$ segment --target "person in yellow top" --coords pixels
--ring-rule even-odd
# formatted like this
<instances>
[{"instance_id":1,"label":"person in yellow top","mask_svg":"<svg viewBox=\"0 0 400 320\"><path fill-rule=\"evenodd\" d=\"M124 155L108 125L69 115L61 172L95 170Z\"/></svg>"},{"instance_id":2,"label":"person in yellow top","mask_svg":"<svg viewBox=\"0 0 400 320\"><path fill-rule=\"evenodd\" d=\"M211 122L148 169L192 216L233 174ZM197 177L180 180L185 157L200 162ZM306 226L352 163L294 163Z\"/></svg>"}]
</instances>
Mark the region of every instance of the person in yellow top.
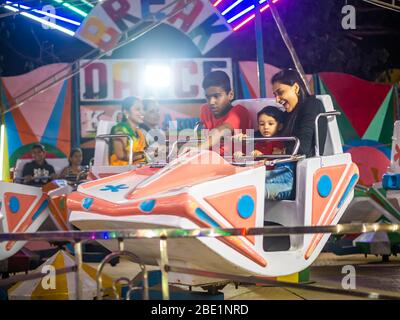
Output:
<instances>
[{"instance_id":1,"label":"person in yellow top","mask_svg":"<svg viewBox=\"0 0 400 320\"><path fill-rule=\"evenodd\" d=\"M122 121L115 125L111 130L111 134L128 134L133 140L133 164L145 163L147 162L146 157L144 152L147 147L145 136L139 127L139 126L143 121L144 117L142 112L143 108L142 101L135 97L131 96L124 99L121 104L123 116ZM128 138L113 138L110 153L110 165L115 166L129 165L129 159L130 143Z\"/></svg>"}]
</instances>

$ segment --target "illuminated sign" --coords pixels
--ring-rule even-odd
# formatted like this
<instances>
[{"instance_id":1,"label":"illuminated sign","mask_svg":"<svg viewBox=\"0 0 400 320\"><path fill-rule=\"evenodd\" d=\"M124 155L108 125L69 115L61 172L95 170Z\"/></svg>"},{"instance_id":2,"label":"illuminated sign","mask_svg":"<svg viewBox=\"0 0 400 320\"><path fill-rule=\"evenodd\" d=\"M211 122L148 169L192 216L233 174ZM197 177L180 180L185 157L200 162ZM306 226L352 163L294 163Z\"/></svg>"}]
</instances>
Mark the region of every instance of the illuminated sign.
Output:
<instances>
[{"instance_id":1,"label":"illuminated sign","mask_svg":"<svg viewBox=\"0 0 400 320\"><path fill-rule=\"evenodd\" d=\"M118 60L108 59L95 61L85 68L80 70L80 95L81 101L111 101L120 100L131 95L143 98L153 97L157 99L166 100L204 100L204 93L201 86L204 76L208 73L215 70L222 70L226 72L232 80L232 64L231 59L225 58L207 58L205 59L187 59L153 60L134 59L130 60ZM81 64L87 62L82 59ZM153 77L159 75L157 80Z\"/></svg>"},{"instance_id":2,"label":"illuminated sign","mask_svg":"<svg viewBox=\"0 0 400 320\"><path fill-rule=\"evenodd\" d=\"M76 33L76 37L92 46L105 51L112 49L119 41L122 35L143 20L147 20L161 9L169 4L173 3L174 0L108 0L98 3L86 18ZM204 54L210 50L232 33L232 29L226 21L208 0L194 1L183 8L184 2L180 1L170 7L166 10L156 15L155 19L161 20L171 13L183 9L163 22L176 28L186 34L200 50Z\"/></svg>"}]
</instances>

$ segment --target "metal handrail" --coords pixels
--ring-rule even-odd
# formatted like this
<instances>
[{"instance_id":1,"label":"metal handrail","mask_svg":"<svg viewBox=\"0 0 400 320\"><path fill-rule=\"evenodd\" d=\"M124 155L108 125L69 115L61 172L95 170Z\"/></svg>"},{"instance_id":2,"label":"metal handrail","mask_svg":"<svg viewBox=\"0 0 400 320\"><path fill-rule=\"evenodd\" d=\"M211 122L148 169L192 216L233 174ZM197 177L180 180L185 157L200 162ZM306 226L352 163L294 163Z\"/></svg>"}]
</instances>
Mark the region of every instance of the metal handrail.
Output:
<instances>
[{"instance_id":1,"label":"metal handrail","mask_svg":"<svg viewBox=\"0 0 400 320\"><path fill-rule=\"evenodd\" d=\"M128 165L132 165L133 161L133 138L127 134L103 134L95 137L96 141L98 139L104 139L102 140L113 138L128 138L129 142L129 156Z\"/></svg>"},{"instance_id":2,"label":"metal handrail","mask_svg":"<svg viewBox=\"0 0 400 320\"><path fill-rule=\"evenodd\" d=\"M292 154L288 155L266 155L256 157L258 158L271 158L271 156L273 156L277 158L288 158L297 155L298 151L300 147L300 141L297 137L293 136L289 137L270 137L250 138L246 138L241 141L243 141L247 142L248 141L252 141L256 142L261 141L294 141L295 145L293 149Z\"/></svg>"},{"instance_id":3,"label":"metal handrail","mask_svg":"<svg viewBox=\"0 0 400 320\"><path fill-rule=\"evenodd\" d=\"M317 157L320 156L319 136L319 134L318 123L320 118L323 117L336 116L334 117L341 115L341 112L337 111L328 111L330 112L319 113L315 120L315 131L316 141L315 150L315 154Z\"/></svg>"},{"instance_id":4,"label":"metal handrail","mask_svg":"<svg viewBox=\"0 0 400 320\"><path fill-rule=\"evenodd\" d=\"M193 130L193 134L195 137L198 133L198 130L199 128L203 123L200 121L196 122L196 123Z\"/></svg>"},{"instance_id":5,"label":"metal handrail","mask_svg":"<svg viewBox=\"0 0 400 320\"><path fill-rule=\"evenodd\" d=\"M103 241L119 239L146 239L155 238L153 239L168 238L225 237L232 236L257 235L272 236L294 234L314 234L318 233L341 234L347 234L375 232L400 232L400 224L384 224L376 223L370 224L367 223L363 224L344 224L321 226L294 226L290 227L280 226L272 226L256 228L228 228L194 229L142 229L99 231L67 231L23 233L0 233L0 242L9 241L35 241L64 240L79 241L90 240Z\"/></svg>"}]
</instances>

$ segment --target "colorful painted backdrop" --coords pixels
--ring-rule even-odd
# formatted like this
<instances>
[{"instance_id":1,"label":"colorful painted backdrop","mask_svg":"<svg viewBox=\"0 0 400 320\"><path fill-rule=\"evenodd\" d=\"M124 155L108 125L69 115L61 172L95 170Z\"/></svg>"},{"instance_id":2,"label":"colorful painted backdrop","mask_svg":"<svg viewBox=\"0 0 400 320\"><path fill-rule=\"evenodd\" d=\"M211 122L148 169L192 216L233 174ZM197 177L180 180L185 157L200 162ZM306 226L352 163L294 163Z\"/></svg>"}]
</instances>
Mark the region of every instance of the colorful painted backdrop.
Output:
<instances>
[{"instance_id":1,"label":"colorful painted backdrop","mask_svg":"<svg viewBox=\"0 0 400 320\"><path fill-rule=\"evenodd\" d=\"M71 80L66 80L56 85L43 93L37 95L25 103L20 107L4 114L4 120L6 131L6 140L5 157L9 162L9 166L13 167L17 159L29 156L32 145L39 142L45 145L49 157L65 157L69 153L71 145L71 107L72 103L71 96L72 95ZM10 77L1 77L0 82L1 106L2 112L10 109L15 103L14 98L26 90L36 85L50 76L56 74L67 65L65 64L54 64L41 67L23 75Z\"/></svg>"}]
</instances>

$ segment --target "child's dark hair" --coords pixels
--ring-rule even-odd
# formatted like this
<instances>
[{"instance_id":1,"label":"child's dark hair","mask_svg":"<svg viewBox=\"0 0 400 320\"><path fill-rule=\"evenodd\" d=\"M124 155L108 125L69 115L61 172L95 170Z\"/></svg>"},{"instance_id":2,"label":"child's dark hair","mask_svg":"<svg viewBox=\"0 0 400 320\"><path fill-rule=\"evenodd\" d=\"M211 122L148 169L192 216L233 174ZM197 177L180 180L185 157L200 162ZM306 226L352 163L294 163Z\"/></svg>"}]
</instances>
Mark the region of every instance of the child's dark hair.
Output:
<instances>
[{"instance_id":1,"label":"child's dark hair","mask_svg":"<svg viewBox=\"0 0 400 320\"><path fill-rule=\"evenodd\" d=\"M40 151L45 152L45 146L39 143L37 143L33 145L31 149L32 150L36 149L40 149Z\"/></svg>"},{"instance_id":2,"label":"child's dark hair","mask_svg":"<svg viewBox=\"0 0 400 320\"><path fill-rule=\"evenodd\" d=\"M299 101L301 101L310 96L308 92L305 84L302 79L300 75L296 70L292 69L284 69L274 75L271 80L271 84L278 82L287 85L292 86L296 83L298 84L300 88L299 93Z\"/></svg>"},{"instance_id":3,"label":"child's dark hair","mask_svg":"<svg viewBox=\"0 0 400 320\"><path fill-rule=\"evenodd\" d=\"M219 71L214 71L207 74L203 80L202 85L203 89L205 90L211 87L219 87L223 88L226 93L228 93L232 90L229 76L223 71L217 70Z\"/></svg>"},{"instance_id":4,"label":"child's dark hair","mask_svg":"<svg viewBox=\"0 0 400 320\"><path fill-rule=\"evenodd\" d=\"M134 104L139 100L138 98L133 96L129 96L121 101L121 110L123 114L122 122L126 122L127 120L127 119L124 113L125 111L129 111Z\"/></svg>"},{"instance_id":5,"label":"child's dark hair","mask_svg":"<svg viewBox=\"0 0 400 320\"><path fill-rule=\"evenodd\" d=\"M69 165L70 166L72 165L71 160L71 159L74 155L75 153L80 152L82 155L82 150L79 148L72 148L69 155L68 159Z\"/></svg>"},{"instance_id":6,"label":"child's dark hair","mask_svg":"<svg viewBox=\"0 0 400 320\"><path fill-rule=\"evenodd\" d=\"M265 114L272 117L279 123L283 123L284 121L284 112L274 106L267 106L265 107L257 113L257 120L259 119L261 115Z\"/></svg>"}]
</instances>

